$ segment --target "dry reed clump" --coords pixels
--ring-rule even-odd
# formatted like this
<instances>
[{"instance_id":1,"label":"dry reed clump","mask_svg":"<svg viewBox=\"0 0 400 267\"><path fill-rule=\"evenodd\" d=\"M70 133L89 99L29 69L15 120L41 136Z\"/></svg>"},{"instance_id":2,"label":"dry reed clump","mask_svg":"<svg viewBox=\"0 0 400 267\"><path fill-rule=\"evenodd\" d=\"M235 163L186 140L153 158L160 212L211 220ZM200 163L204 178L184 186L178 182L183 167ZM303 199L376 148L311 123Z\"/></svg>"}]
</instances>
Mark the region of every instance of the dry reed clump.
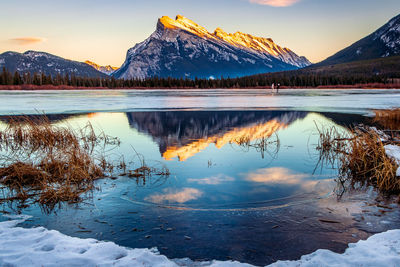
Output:
<instances>
[{"instance_id":1,"label":"dry reed clump","mask_svg":"<svg viewBox=\"0 0 400 267\"><path fill-rule=\"evenodd\" d=\"M0 202L18 200L26 207L25 201L29 200L42 204L47 211L51 211L55 205L61 202L76 203L82 200L81 196L94 188L94 181L100 178L111 177L117 170L126 174L127 165L123 156L118 161L114 162L107 160L107 153L120 145L120 139L108 136L102 132L97 134L90 123L77 131L67 127L52 125L48 119L33 120L27 117L17 119L9 119L7 128L0 132L0 184L6 186L6 193L3 198L0 198ZM153 174L165 177L169 177L169 170L164 167L159 169L146 166L142 156L140 156L140 168L128 171L128 176L136 178L138 183Z\"/></svg>"},{"instance_id":2,"label":"dry reed clump","mask_svg":"<svg viewBox=\"0 0 400 267\"><path fill-rule=\"evenodd\" d=\"M105 173L93 158L94 147L102 141L106 146L108 141L96 135L92 127L81 136L68 127L58 127L53 125L46 119L34 121L26 117L18 120L10 120L6 129L0 132L0 153L1 157L0 182L8 188L7 196L2 200L23 200L32 199L40 204L52 206L61 201L76 202L80 199L80 195L92 189L94 180L105 176Z\"/></svg>"},{"instance_id":3,"label":"dry reed clump","mask_svg":"<svg viewBox=\"0 0 400 267\"><path fill-rule=\"evenodd\" d=\"M375 131L371 130L367 132L355 132L356 137L348 143L348 150L342 154L341 163L340 174L344 177L350 178L353 184L357 182L363 184L368 184L376 186L381 192L400 194L400 178L396 176L397 164L390 158L386 154L384 145L379 136Z\"/></svg>"},{"instance_id":4,"label":"dry reed clump","mask_svg":"<svg viewBox=\"0 0 400 267\"><path fill-rule=\"evenodd\" d=\"M382 139L377 130L373 128L363 127L352 129L348 129L347 134L340 134L334 127L327 129L318 129L320 140L317 149L320 153L320 160L330 162L333 166L335 161L339 166L339 181L343 186L347 180L353 186L357 184L366 185L372 185L376 187L383 193L400 194L400 178L396 176L396 171L398 167L394 160L388 157L384 148L385 144Z\"/></svg>"},{"instance_id":5,"label":"dry reed clump","mask_svg":"<svg viewBox=\"0 0 400 267\"><path fill-rule=\"evenodd\" d=\"M378 124L385 128L385 130L392 130L396 131L400 130L400 108L396 108L398 109L384 110L375 110L375 116L373 120L373 122Z\"/></svg>"}]
</instances>

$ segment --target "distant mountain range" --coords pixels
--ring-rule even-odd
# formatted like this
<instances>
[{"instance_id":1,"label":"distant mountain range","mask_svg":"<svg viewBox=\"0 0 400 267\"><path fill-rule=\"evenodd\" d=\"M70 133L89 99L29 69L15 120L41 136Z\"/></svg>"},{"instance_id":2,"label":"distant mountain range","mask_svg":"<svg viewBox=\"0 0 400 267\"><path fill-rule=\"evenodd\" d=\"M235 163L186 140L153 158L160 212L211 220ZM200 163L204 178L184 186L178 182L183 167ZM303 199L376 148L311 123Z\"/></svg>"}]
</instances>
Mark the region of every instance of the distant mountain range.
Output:
<instances>
[{"instance_id":1,"label":"distant mountain range","mask_svg":"<svg viewBox=\"0 0 400 267\"><path fill-rule=\"evenodd\" d=\"M315 66L333 65L343 63L389 57L393 56L400 55L400 14L392 19L386 24L370 35L362 39L348 47L340 51L334 55L319 63L314 65Z\"/></svg>"},{"instance_id":2,"label":"distant mountain range","mask_svg":"<svg viewBox=\"0 0 400 267\"><path fill-rule=\"evenodd\" d=\"M119 69L111 66L100 66L91 61L81 62L69 60L43 52L29 51L24 53L6 52L0 55L0 68L4 67L12 72L17 71L21 73L44 73L48 75L66 74L85 77L110 77L129 79L133 78L162 77L212 78L227 77L238 77L265 73L295 70L302 69L291 73L297 73L301 74L305 72L328 73L335 71L340 75L343 70L347 73L376 74L395 74L399 72L399 58L394 56L400 56L400 14L375 32L323 61L313 65L304 57L299 56L289 49L281 47L268 38L262 38L239 32L233 34L227 33L218 27L213 33L208 32L205 28L182 16L177 16L175 20L165 16L158 20L156 31L147 39L128 50L125 62ZM338 66L333 69L326 68L334 65Z\"/></svg>"},{"instance_id":3,"label":"distant mountain range","mask_svg":"<svg viewBox=\"0 0 400 267\"><path fill-rule=\"evenodd\" d=\"M260 73L298 69L312 64L304 57L300 57L288 48L283 48L274 43L272 39L257 37L239 32L229 34L218 28L212 33L208 32L205 28L182 16L177 16L175 20L165 16L158 20L156 31L147 39L128 50L126 60L119 70L113 73L113 77L126 79L137 78L143 78L156 76L161 77L213 78L226 77L236 77Z\"/></svg>"},{"instance_id":4,"label":"distant mountain range","mask_svg":"<svg viewBox=\"0 0 400 267\"><path fill-rule=\"evenodd\" d=\"M97 70L91 66L85 63L65 59L48 53L32 51L28 51L24 53L6 52L0 55L0 68L4 67L10 71L13 72L17 71L21 73L43 73L47 75L57 76L58 74L63 75L68 74L83 77L108 77L105 74Z\"/></svg>"},{"instance_id":5,"label":"distant mountain range","mask_svg":"<svg viewBox=\"0 0 400 267\"><path fill-rule=\"evenodd\" d=\"M105 66L101 66L91 61L87 60L88 61L83 62L91 66L97 70L105 74L110 75L118 69L118 67L114 67L110 65Z\"/></svg>"}]
</instances>

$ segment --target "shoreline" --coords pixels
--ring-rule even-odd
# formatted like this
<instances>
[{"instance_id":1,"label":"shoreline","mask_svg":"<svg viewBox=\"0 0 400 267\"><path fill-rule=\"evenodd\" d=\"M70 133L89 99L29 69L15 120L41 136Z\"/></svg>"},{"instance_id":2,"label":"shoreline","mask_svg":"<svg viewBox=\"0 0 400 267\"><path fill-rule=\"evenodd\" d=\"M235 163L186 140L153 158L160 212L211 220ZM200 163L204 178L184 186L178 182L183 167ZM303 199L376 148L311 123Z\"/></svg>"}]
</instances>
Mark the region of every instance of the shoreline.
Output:
<instances>
[{"instance_id":1,"label":"shoreline","mask_svg":"<svg viewBox=\"0 0 400 267\"><path fill-rule=\"evenodd\" d=\"M236 90L260 89L267 90L272 90L270 86L247 87L218 88L210 88L188 87L118 87L114 88L102 87L79 87L69 86L61 85L63 86L45 85L40 86L36 85L0 85L0 90L7 91L32 91L55 90L63 91L76 90L156 90L154 89L161 90L213 90L217 89ZM347 89L362 89L366 90L369 89L373 90L386 89L391 89L400 90L400 84L383 84L377 83L375 84L366 84L346 85L324 86L313 87L301 86L283 86L278 90L301 89L317 90L330 89L344 90Z\"/></svg>"}]
</instances>

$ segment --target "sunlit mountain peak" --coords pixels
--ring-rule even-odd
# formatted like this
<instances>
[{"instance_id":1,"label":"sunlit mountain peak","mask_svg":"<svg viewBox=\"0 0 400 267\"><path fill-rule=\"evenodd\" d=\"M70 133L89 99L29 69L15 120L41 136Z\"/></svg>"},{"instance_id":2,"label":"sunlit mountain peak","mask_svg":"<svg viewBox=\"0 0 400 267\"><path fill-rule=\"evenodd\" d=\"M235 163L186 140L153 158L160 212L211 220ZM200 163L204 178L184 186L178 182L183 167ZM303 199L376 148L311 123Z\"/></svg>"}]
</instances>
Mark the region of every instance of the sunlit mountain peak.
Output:
<instances>
[{"instance_id":1,"label":"sunlit mountain peak","mask_svg":"<svg viewBox=\"0 0 400 267\"><path fill-rule=\"evenodd\" d=\"M191 32L192 33L199 36L205 36L205 35L209 36L210 34L205 28L201 26L189 19L181 15L177 15L175 20L174 20L167 16L163 16L163 17L159 19L159 21L165 28L174 29L180 29Z\"/></svg>"},{"instance_id":2,"label":"sunlit mountain peak","mask_svg":"<svg viewBox=\"0 0 400 267\"><path fill-rule=\"evenodd\" d=\"M110 74L114 72L114 71L118 69L118 67L114 67L109 65L105 66L101 66L91 61L87 60L83 63L85 63L91 66L97 70L106 74Z\"/></svg>"},{"instance_id":3,"label":"sunlit mountain peak","mask_svg":"<svg viewBox=\"0 0 400 267\"><path fill-rule=\"evenodd\" d=\"M228 33L218 26L213 33L208 32L208 30L191 20L181 15L177 15L175 21L168 16L164 16L158 20L166 29L178 29L186 31L196 35L200 37L210 39L216 41L222 41L241 49L250 50L259 53L273 56L290 64L296 65L295 54L290 49L279 46L270 38L259 37L238 31L234 33ZM309 64L308 60L300 66L310 65Z\"/></svg>"}]
</instances>

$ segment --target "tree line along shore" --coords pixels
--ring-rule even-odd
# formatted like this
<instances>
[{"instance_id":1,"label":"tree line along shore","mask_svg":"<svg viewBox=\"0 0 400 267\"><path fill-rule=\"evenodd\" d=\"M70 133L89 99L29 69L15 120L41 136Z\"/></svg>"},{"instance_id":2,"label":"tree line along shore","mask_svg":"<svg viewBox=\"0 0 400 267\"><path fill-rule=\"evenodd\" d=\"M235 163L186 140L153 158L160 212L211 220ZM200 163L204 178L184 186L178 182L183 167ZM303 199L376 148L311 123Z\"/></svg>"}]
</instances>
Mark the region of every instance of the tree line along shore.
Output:
<instances>
[{"instance_id":1,"label":"tree line along shore","mask_svg":"<svg viewBox=\"0 0 400 267\"><path fill-rule=\"evenodd\" d=\"M263 74L238 78L225 78L211 79L197 78L193 79L183 78L163 78L155 77L143 79L116 79L112 77L103 78L81 77L66 74L53 76L42 73L20 73L16 71L12 73L4 68L0 74L0 89L5 90L42 90L47 89L51 90L86 89L149 89L153 88L178 89L207 89L224 88L228 89L243 88L270 88L272 84L280 84L282 89L293 88L318 88L322 89L335 88L339 89L358 88L400 88L400 79L395 76L383 74L378 74L372 75L368 74L350 73L321 73L298 71L283 72Z\"/></svg>"}]
</instances>

